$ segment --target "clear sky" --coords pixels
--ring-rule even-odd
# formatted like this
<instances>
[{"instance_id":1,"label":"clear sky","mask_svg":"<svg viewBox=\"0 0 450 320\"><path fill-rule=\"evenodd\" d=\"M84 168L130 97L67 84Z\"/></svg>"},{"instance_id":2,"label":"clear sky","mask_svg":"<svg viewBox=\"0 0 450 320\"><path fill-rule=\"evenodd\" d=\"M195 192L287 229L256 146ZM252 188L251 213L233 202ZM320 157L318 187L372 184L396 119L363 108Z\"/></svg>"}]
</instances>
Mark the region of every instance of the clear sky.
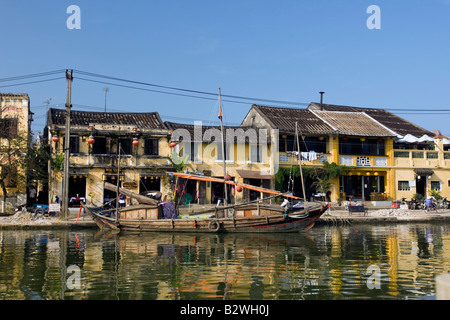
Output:
<instances>
[{"instance_id":1,"label":"clear sky","mask_svg":"<svg viewBox=\"0 0 450 320\"><path fill-rule=\"evenodd\" d=\"M438 129L450 137L450 0L295 0L248 0L204 1L182 0L146 1L61 0L43 1L0 0L0 33L1 37L0 64L0 79L63 69L75 69L72 96L74 110L104 111L105 99L104 87L108 87L107 110L126 112L159 112L163 120L190 123L194 120L216 121L218 112L217 97L116 81L79 74L80 71L171 87L214 93L221 87L222 94L300 103L296 105L241 99L223 98L224 119L227 124L240 124L253 103L305 108L310 101L319 101L319 91L325 91L324 103L387 109L429 130ZM34 131L42 131L45 125L46 100L51 99L49 107L63 107L66 99L66 82L62 73L45 77L0 82L0 92L29 93L32 109L35 114ZM366 12L370 4L380 7L381 29L369 29L365 23L371 14ZM80 29L69 29L66 22L73 14L65 12L70 5L80 6ZM142 90L143 88L206 98L202 99ZM56 77L60 80L22 85L18 84ZM87 81L80 78L107 82L111 84ZM142 88L137 89L122 87L116 84Z\"/></svg>"}]
</instances>

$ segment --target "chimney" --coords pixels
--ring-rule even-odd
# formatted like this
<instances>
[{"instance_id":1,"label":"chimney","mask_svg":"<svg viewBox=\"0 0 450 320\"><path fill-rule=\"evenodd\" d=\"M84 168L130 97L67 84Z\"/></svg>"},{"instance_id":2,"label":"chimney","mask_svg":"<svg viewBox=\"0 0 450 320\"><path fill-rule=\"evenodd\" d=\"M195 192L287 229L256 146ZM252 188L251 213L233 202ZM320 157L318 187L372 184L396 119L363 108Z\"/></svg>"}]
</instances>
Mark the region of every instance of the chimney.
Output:
<instances>
[{"instance_id":1,"label":"chimney","mask_svg":"<svg viewBox=\"0 0 450 320\"><path fill-rule=\"evenodd\" d=\"M320 93L320 109L322 112L323 108L323 96L324 92L320 91L322 92L318 92Z\"/></svg>"}]
</instances>

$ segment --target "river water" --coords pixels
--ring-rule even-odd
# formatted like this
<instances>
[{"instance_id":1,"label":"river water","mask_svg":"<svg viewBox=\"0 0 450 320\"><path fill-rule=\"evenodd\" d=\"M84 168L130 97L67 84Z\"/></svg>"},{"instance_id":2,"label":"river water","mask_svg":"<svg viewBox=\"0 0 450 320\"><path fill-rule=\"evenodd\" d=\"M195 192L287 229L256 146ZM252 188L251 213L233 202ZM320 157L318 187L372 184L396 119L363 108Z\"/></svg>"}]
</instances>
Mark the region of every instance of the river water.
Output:
<instances>
[{"instance_id":1,"label":"river water","mask_svg":"<svg viewBox=\"0 0 450 320\"><path fill-rule=\"evenodd\" d=\"M306 234L263 234L249 235L241 234L207 235L162 233L106 235L96 230L56 231L0 231L0 300L64 299L127 300L201 300L218 299L241 300L254 299L259 300L384 299L393 300L416 299L435 299L435 276L450 271L450 224L407 224L332 226L318 225Z\"/></svg>"}]
</instances>

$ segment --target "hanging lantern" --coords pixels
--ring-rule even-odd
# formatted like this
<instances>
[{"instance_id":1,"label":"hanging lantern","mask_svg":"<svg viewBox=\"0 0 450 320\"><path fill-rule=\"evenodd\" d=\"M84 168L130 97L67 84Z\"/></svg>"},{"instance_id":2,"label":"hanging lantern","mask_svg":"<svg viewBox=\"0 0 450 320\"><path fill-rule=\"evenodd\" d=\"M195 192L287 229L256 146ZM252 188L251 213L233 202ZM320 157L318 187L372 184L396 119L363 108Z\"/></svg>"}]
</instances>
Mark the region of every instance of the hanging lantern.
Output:
<instances>
[{"instance_id":1,"label":"hanging lantern","mask_svg":"<svg viewBox=\"0 0 450 320\"><path fill-rule=\"evenodd\" d=\"M238 185L236 187L236 191L238 192L242 192L242 187Z\"/></svg>"},{"instance_id":2,"label":"hanging lantern","mask_svg":"<svg viewBox=\"0 0 450 320\"><path fill-rule=\"evenodd\" d=\"M94 144L95 142L95 140L93 136L91 136L93 135L89 136L88 141L89 144Z\"/></svg>"},{"instance_id":3,"label":"hanging lantern","mask_svg":"<svg viewBox=\"0 0 450 320\"><path fill-rule=\"evenodd\" d=\"M139 144L139 140L136 138L134 138L132 143L134 146L138 146Z\"/></svg>"},{"instance_id":4,"label":"hanging lantern","mask_svg":"<svg viewBox=\"0 0 450 320\"><path fill-rule=\"evenodd\" d=\"M57 143L58 141L59 143L60 139L58 135L54 135L52 138L52 141Z\"/></svg>"},{"instance_id":5,"label":"hanging lantern","mask_svg":"<svg viewBox=\"0 0 450 320\"><path fill-rule=\"evenodd\" d=\"M224 179L227 181L229 181L233 178L229 175L225 175Z\"/></svg>"},{"instance_id":6,"label":"hanging lantern","mask_svg":"<svg viewBox=\"0 0 450 320\"><path fill-rule=\"evenodd\" d=\"M173 149L177 144L176 142L171 142L170 145Z\"/></svg>"}]
</instances>

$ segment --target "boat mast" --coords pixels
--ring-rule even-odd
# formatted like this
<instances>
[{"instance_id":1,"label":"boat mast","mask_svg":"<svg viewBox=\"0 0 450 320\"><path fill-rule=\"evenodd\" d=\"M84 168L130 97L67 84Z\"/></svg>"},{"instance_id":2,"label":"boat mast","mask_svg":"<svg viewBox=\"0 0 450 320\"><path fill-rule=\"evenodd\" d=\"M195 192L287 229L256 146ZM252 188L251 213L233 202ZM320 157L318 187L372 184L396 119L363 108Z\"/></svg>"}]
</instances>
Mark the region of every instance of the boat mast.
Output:
<instances>
[{"instance_id":1,"label":"boat mast","mask_svg":"<svg viewBox=\"0 0 450 320\"><path fill-rule=\"evenodd\" d=\"M120 166L121 154L120 152L121 148L121 144L119 141L118 146L118 158L117 173L117 177L116 196L116 215L115 220L116 218L116 223L118 222L118 218L119 212L118 214L119 208L119 197L120 179Z\"/></svg>"},{"instance_id":2,"label":"boat mast","mask_svg":"<svg viewBox=\"0 0 450 320\"><path fill-rule=\"evenodd\" d=\"M224 129L223 125L222 114L221 92L221 89L219 87L218 91L219 95L219 107L220 111L219 113L219 117L221 124L222 145L222 150L223 166L224 184L225 196L224 203L225 207L228 203L227 200L228 199L227 184L225 183L226 171L225 151Z\"/></svg>"},{"instance_id":3,"label":"boat mast","mask_svg":"<svg viewBox=\"0 0 450 320\"><path fill-rule=\"evenodd\" d=\"M302 188L303 192L303 196L305 203L306 201L306 199L304 182L302 169L301 158L300 148L298 132L297 126L297 122L295 122L296 137L297 143L299 168L301 177Z\"/></svg>"}]
</instances>

